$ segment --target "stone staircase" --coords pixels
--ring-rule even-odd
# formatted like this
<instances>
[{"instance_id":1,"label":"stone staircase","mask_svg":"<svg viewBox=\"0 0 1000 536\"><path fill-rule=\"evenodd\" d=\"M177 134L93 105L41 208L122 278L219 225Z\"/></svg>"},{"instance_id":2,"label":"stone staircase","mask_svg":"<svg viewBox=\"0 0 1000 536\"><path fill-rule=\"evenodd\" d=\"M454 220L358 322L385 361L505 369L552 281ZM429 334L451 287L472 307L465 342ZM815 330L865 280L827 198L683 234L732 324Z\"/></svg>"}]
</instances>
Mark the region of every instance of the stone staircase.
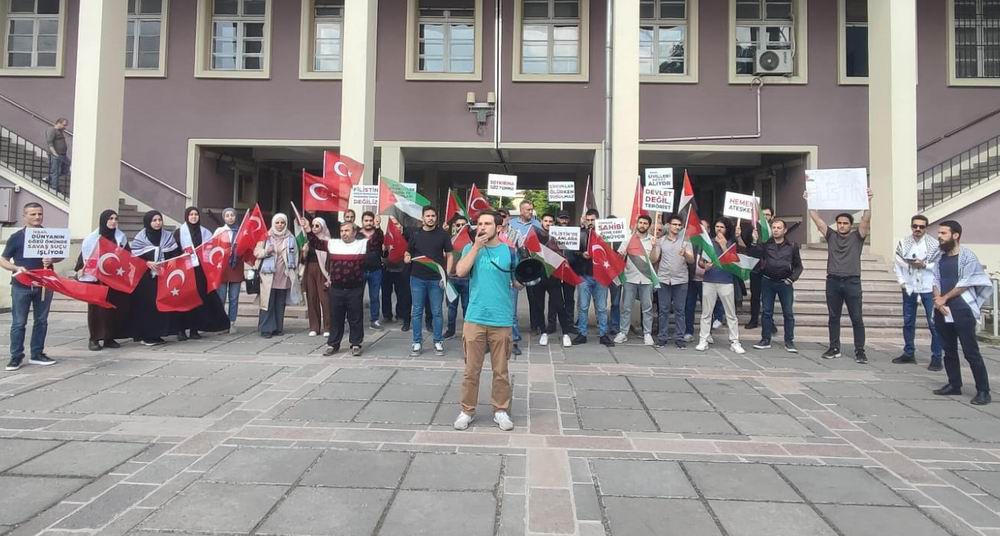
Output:
<instances>
[{"instance_id":1,"label":"stone staircase","mask_svg":"<svg viewBox=\"0 0 1000 536\"><path fill-rule=\"evenodd\" d=\"M1000 136L997 136L965 151L920 173L917 180L918 194L918 209L924 211L970 189L987 182L1000 179Z\"/></svg>"}]
</instances>

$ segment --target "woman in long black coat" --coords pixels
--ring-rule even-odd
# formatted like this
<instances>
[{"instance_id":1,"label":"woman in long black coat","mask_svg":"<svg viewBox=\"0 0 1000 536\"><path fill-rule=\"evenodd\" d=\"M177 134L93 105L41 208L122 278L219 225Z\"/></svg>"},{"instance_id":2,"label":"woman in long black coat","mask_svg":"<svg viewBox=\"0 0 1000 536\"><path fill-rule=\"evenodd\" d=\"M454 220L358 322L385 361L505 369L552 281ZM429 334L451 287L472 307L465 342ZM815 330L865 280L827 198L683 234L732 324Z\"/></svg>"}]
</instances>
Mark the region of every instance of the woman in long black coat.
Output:
<instances>
[{"instance_id":1,"label":"woman in long black coat","mask_svg":"<svg viewBox=\"0 0 1000 536\"><path fill-rule=\"evenodd\" d=\"M201 338L200 332L220 332L229 330L230 325L228 316L219 297L216 292L208 292L206 277L201 265L197 264L194 268L197 289L203 304L192 310L184 313L178 313L180 322L177 340L182 341L188 338L197 339ZM185 211L185 221L173 234L175 240L183 253L191 253L205 241L211 240L213 234L208 230L200 225L200 211L195 207L188 207ZM197 255L193 255L193 261L197 263Z\"/></svg>"},{"instance_id":2,"label":"woman in long black coat","mask_svg":"<svg viewBox=\"0 0 1000 536\"><path fill-rule=\"evenodd\" d=\"M152 346L165 343L163 337L176 334L178 318L177 313L165 313L158 310L156 305L157 289L157 275L153 265L179 255L181 251L171 233L163 231L163 217L159 211L149 211L143 217L143 229L134 238L131 244L133 254L148 262L150 269L143 275L131 296L131 308L134 320L132 337L140 340L143 345Z\"/></svg>"}]
</instances>

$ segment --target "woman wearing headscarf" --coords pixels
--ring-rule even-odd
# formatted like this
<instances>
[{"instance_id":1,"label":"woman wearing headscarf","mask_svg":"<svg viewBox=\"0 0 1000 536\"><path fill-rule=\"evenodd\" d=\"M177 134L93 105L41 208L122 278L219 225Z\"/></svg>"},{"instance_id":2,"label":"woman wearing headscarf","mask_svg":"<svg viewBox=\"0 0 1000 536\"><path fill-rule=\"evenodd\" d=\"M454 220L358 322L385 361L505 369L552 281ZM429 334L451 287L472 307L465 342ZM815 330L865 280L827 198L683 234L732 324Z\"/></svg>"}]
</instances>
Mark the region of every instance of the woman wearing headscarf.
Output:
<instances>
[{"instance_id":1,"label":"woman wearing headscarf","mask_svg":"<svg viewBox=\"0 0 1000 536\"><path fill-rule=\"evenodd\" d=\"M125 322L129 317L130 298L128 294L109 288L108 301L114 305L115 309L108 309L88 304L89 351L98 351L104 348L119 348L120 344L115 339L129 337L128 328ZM128 248L128 242L124 233L118 229L118 216L115 211L108 209L99 214L99 227L84 239L76 267L79 281L95 284L100 284L94 275L83 269L86 261L99 249L99 242L102 237L123 248Z\"/></svg>"},{"instance_id":2,"label":"woman wearing headscarf","mask_svg":"<svg viewBox=\"0 0 1000 536\"><path fill-rule=\"evenodd\" d=\"M197 339L201 338L200 331L213 332L227 331L230 325L228 317L217 293L207 291L207 281L197 255L192 255L196 284L202 304L196 308L184 313L179 313L179 322L178 340L182 341L188 338ZM200 225L200 211L195 207L188 207L185 211L185 221L173 234L175 239L183 253L193 253L195 248L212 238L212 233Z\"/></svg>"},{"instance_id":3,"label":"woman wearing headscarf","mask_svg":"<svg viewBox=\"0 0 1000 536\"><path fill-rule=\"evenodd\" d=\"M235 323L237 319L238 308L241 285L244 279L244 263L236 253L236 248L232 247L228 261L223 268L221 283L217 290L220 300L225 304L228 300L228 312L230 324L229 333L236 333ZM223 212L224 225L216 229L212 236L217 236L228 233L229 243L234 245L239 228L236 211L232 208L225 208Z\"/></svg>"},{"instance_id":4,"label":"woman wearing headscarf","mask_svg":"<svg viewBox=\"0 0 1000 536\"><path fill-rule=\"evenodd\" d=\"M178 256L181 252L172 234L163 230L163 218L161 213L154 210L146 213L143 218L143 228L134 238L131 244L132 254L145 260L150 269L144 273L131 296L131 310L138 321L134 323L132 336L140 340L143 345L153 346L165 343L163 337L177 333L177 315L173 313L166 313L159 311L156 305L157 289L157 275L154 264Z\"/></svg>"},{"instance_id":5,"label":"woman wearing headscarf","mask_svg":"<svg viewBox=\"0 0 1000 536\"><path fill-rule=\"evenodd\" d=\"M296 297L290 298L290 294L300 294L296 271L299 253L296 241L288 229L288 216L277 212L272 218L271 228L267 238L256 245L254 253L256 258L260 260L260 266L259 323L258 328L261 336L265 338L283 334L283 326L285 307L288 302L296 303Z\"/></svg>"},{"instance_id":6,"label":"woman wearing headscarf","mask_svg":"<svg viewBox=\"0 0 1000 536\"><path fill-rule=\"evenodd\" d=\"M304 291L307 299L307 308L309 323L309 336L315 336L322 331L325 338L329 336L331 318L329 308L328 291L330 283L330 277L326 267L328 255L327 251L320 251L305 244L303 248L305 260L305 268L303 280ZM312 219L311 230L316 237L324 241L331 240L331 235L324 219L317 217Z\"/></svg>"}]
</instances>

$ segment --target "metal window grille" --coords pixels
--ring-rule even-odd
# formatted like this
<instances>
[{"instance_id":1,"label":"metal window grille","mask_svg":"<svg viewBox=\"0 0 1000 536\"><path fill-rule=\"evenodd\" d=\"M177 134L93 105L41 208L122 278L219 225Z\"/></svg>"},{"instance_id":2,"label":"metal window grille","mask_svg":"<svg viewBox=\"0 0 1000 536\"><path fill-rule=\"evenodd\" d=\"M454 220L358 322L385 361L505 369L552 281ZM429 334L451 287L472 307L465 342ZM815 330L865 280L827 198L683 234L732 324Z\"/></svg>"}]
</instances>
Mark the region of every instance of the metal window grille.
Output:
<instances>
[{"instance_id":1,"label":"metal window grille","mask_svg":"<svg viewBox=\"0 0 1000 536\"><path fill-rule=\"evenodd\" d=\"M955 72L956 78L1000 78L1000 0L954 0L954 18Z\"/></svg>"}]
</instances>

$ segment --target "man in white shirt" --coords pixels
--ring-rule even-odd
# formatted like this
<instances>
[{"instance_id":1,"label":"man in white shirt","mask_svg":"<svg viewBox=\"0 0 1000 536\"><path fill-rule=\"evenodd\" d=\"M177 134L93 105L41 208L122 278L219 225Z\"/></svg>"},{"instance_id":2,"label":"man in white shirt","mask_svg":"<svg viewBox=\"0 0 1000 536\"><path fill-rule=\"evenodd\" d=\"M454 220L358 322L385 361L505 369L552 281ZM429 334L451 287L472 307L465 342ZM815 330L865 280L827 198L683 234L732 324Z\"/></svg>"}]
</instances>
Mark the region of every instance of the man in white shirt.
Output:
<instances>
[{"instance_id":1,"label":"man in white shirt","mask_svg":"<svg viewBox=\"0 0 1000 536\"><path fill-rule=\"evenodd\" d=\"M654 346L652 331L653 310L652 305L652 294L654 286L659 287L654 268L660 256L659 244L649 232L652 221L649 216L639 215L632 239L623 241L618 252L624 256L626 261L624 276L625 280L621 304L621 314L619 331L614 340L616 344L626 343L631 319L631 311L634 300L638 297L641 305L644 345ZM637 238L642 247L642 252L630 251L631 240Z\"/></svg>"},{"instance_id":2,"label":"man in white shirt","mask_svg":"<svg viewBox=\"0 0 1000 536\"><path fill-rule=\"evenodd\" d=\"M932 338L931 347L931 361L927 369L934 371L942 370L942 346L940 337L933 323L934 304L933 299L934 267L940 258L941 252L936 241L927 235L928 217L921 215L916 215L911 218L911 234L901 239L898 243L895 251L894 266L895 273L902 290L904 347L902 355L892 360L897 364L916 363L914 341L916 325L918 302L923 306Z\"/></svg>"}]
</instances>

